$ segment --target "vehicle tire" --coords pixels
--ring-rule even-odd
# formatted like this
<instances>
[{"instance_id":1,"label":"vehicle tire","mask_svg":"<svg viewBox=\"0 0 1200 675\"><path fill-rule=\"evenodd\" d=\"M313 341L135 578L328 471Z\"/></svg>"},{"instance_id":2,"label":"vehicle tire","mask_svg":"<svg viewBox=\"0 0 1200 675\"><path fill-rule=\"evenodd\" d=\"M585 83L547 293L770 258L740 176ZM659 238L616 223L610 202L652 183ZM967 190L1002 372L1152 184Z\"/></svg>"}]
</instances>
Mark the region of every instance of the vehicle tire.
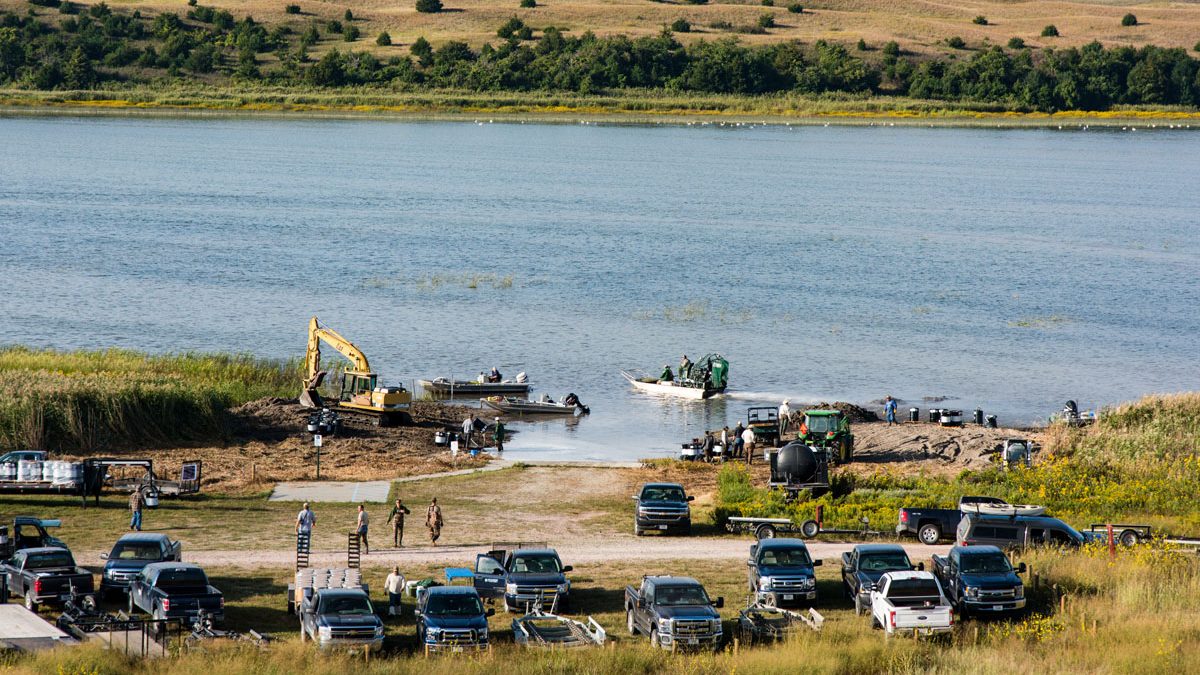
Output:
<instances>
[{"instance_id":1,"label":"vehicle tire","mask_svg":"<svg viewBox=\"0 0 1200 675\"><path fill-rule=\"evenodd\" d=\"M132 593L128 597L127 609L127 613L131 618L134 614L134 603Z\"/></svg>"},{"instance_id":2,"label":"vehicle tire","mask_svg":"<svg viewBox=\"0 0 1200 675\"><path fill-rule=\"evenodd\" d=\"M1123 546L1131 547L1140 543L1140 536L1135 530L1129 529L1125 529L1118 537L1118 542Z\"/></svg>"},{"instance_id":3,"label":"vehicle tire","mask_svg":"<svg viewBox=\"0 0 1200 675\"><path fill-rule=\"evenodd\" d=\"M777 536L777 530L773 525L767 524L760 524L755 530L755 536L757 540L772 539Z\"/></svg>"},{"instance_id":4,"label":"vehicle tire","mask_svg":"<svg viewBox=\"0 0 1200 675\"><path fill-rule=\"evenodd\" d=\"M874 615L872 615L871 622L871 626L873 630L882 630L883 627L878 620Z\"/></svg>"},{"instance_id":5,"label":"vehicle tire","mask_svg":"<svg viewBox=\"0 0 1200 675\"><path fill-rule=\"evenodd\" d=\"M308 639L307 635L302 623L300 625L300 641L303 643L307 641Z\"/></svg>"},{"instance_id":6,"label":"vehicle tire","mask_svg":"<svg viewBox=\"0 0 1200 675\"><path fill-rule=\"evenodd\" d=\"M657 649L661 649L662 647L658 638L658 632L656 628L652 628L649 635L650 641L652 648Z\"/></svg>"},{"instance_id":7,"label":"vehicle tire","mask_svg":"<svg viewBox=\"0 0 1200 675\"><path fill-rule=\"evenodd\" d=\"M635 636L639 634L634 618L634 614L632 609L627 609L627 630L631 636Z\"/></svg>"},{"instance_id":8,"label":"vehicle tire","mask_svg":"<svg viewBox=\"0 0 1200 675\"><path fill-rule=\"evenodd\" d=\"M820 531L819 524L814 520L808 520L801 524L800 532L802 536L807 539L810 539L816 536Z\"/></svg>"},{"instance_id":9,"label":"vehicle tire","mask_svg":"<svg viewBox=\"0 0 1200 675\"><path fill-rule=\"evenodd\" d=\"M643 536L645 531L641 529L635 522L634 527L634 532L635 536Z\"/></svg>"},{"instance_id":10,"label":"vehicle tire","mask_svg":"<svg viewBox=\"0 0 1200 675\"><path fill-rule=\"evenodd\" d=\"M865 608L862 604L861 600L856 594L853 601L856 616L860 616L865 612Z\"/></svg>"},{"instance_id":11,"label":"vehicle tire","mask_svg":"<svg viewBox=\"0 0 1200 675\"><path fill-rule=\"evenodd\" d=\"M919 540L926 545L934 545L940 540L942 535L941 528L938 524L932 523L927 523L919 527L917 535Z\"/></svg>"},{"instance_id":12,"label":"vehicle tire","mask_svg":"<svg viewBox=\"0 0 1200 675\"><path fill-rule=\"evenodd\" d=\"M775 607L777 603L776 596L772 593L766 594L762 601L762 604L767 607Z\"/></svg>"},{"instance_id":13,"label":"vehicle tire","mask_svg":"<svg viewBox=\"0 0 1200 675\"><path fill-rule=\"evenodd\" d=\"M24 607L31 612L36 613L38 612L38 603L34 600L32 592L27 589L24 598Z\"/></svg>"}]
</instances>

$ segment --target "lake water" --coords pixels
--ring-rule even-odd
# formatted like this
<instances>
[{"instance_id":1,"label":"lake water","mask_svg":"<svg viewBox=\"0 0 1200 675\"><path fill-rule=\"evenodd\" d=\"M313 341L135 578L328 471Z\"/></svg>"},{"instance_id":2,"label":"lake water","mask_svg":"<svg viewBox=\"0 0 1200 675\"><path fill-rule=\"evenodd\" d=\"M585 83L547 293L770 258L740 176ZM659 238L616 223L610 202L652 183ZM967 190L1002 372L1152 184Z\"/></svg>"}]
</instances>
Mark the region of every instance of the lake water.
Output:
<instances>
[{"instance_id":1,"label":"lake water","mask_svg":"<svg viewBox=\"0 0 1200 675\"><path fill-rule=\"evenodd\" d=\"M440 375L466 377L497 364L507 377L526 370L540 393L576 392L594 411L585 419L522 425L507 454L523 458L627 459L670 454L699 431L737 421L752 404L830 400L866 403L890 394L925 409L924 397L951 397L944 405L996 413L1003 424L1041 421L1070 397L1089 407L1161 392L1196 388L1200 362L1200 134L1175 131L1075 131L893 128L545 125L253 119L196 120L0 118L0 268L7 285L0 297L0 341L68 348L117 346L155 351L225 350L288 358L303 354L307 321L313 313L357 343L388 382ZM731 395L708 403L664 400L633 392L617 371L635 366L652 371L717 350L731 362Z\"/></svg>"}]
</instances>

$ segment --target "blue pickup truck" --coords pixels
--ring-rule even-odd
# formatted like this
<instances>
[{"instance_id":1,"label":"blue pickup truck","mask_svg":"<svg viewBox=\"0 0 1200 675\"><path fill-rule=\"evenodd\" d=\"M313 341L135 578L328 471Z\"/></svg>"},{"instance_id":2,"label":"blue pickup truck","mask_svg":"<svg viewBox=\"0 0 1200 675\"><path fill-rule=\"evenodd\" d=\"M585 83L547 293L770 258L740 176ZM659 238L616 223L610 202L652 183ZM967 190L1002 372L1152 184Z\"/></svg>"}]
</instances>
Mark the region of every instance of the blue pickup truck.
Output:
<instances>
[{"instance_id":1,"label":"blue pickup truck","mask_svg":"<svg viewBox=\"0 0 1200 675\"><path fill-rule=\"evenodd\" d=\"M681 534L689 534L691 529L691 515L689 502L693 501L694 496L687 495L682 485L674 483L649 483L643 485L638 494L632 497L637 503L635 510L634 532L637 537L648 531L659 531L665 533L675 532Z\"/></svg>"},{"instance_id":2,"label":"blue pickup truck","mask_svg":"<svg viewBox=\"0 0 1200 675\"><path fill-rule=\"evenodd\" d=\"M1009 613L1021 610L1026 604L1022 579L1017 575L1025 573L1026 565L1022 562L1015 569L999 547L990 545L954 546L946 556L932 555L933 571L942 584L951 603L962 613Z\"/></svg>"},{"instance_id":3,"label":"blue pickup truck","mask_svg":"<svg viewBox=\"0 0 1200 675\"><path fill-rule=\"evenodd\" d=\"M385 630L382 622L376 614L366 591L361 588L325 588L305 596L299 609L301 642L311 638L321 649L366 647L372 651L378 651L382 648Z\"/></svg>"},{"instance_id":4,"label":"blue pickup truck","mask_svg":"<svg viewBox=\"0 0 1200 675\"><path fill-rule=\"evenodd\" d=\"M560 557L554 549L543 547L506 549L493 546L494 550L477 556L474 580L474 586L484 598L503 598L504 606L507 611L528 611L532 608L565 611L569 606L570 583L565 574L574 568L562 564Z\"/></svg>"},{"instance_id":5,"label":"blue pickup truck","mask_svg":"<svg viewBox=\"0 0 1200 675\"><path fill-rule=\"evenodd\" d=\"M853 601L856 614L862 614L871 610L871 591L875 590L884 574L891 572L924 571L924 564L913 565L903 547L897 544L858 544L850 551L842 554L842 566L841 573L846 596Z\"/></svg>"},{"instance_id":6,"label":"blue pickup truck","mask_svg":"<svg viewBox=\"0 0 1200 675\"><path fill-rule=\"evenodd\" d=\"M181 619L188 625L198 619L202 611L219 625L224 619L224 599L222 593L210 584L203 569L193 564L168 562L148 564L130 583L128 612L132 615L135 609L140 609L158 620L171 619Z\"/></svg>"},{"instance_id":7,"label":"blue pickup truck","mask_svg":"<svg viewBox=\"0 0 1200 675\"><path fill-rule=\"evenodd\" d=\"M627 617L627 627L631 635L643 634L648 636L652 647L672 650L685 649L706 649L719 652L723 639L723 622L717 610L724 605L723 597L711 600L700 581L686 577L664 576L645 576L638 587L627 586L625 592L625 606Z\"/></svg>"},{"instance_id":8,"label":"blue pickup truck","mask_svg":"<svg viewBox=\"0 0 1200 675\"><path fill-rule=\"evenodd\" d=\"M104 597L121 593L128 593L131 582L147 565L159 562L182 562L181 543L172 540L164 534L148 532L133 532L124 535L118 539L110 553L101 556L105 561L100 583L100 595Z\"/></svg>"},{"instance_id":9,"label":"blue pickup truck","mask_svg":"<svg viewBox=\"0 0 1200 675\"><path fill-rule=\"evenodd\" d=\"M772 607L784 607L817 599L814 567L822 565L820 560L813 561L804 542L795 538L765 539L750 547L750 556L747 562L749 569L749 590L757 602Z\"/></svg>"},{"instance_id":10,"label":"blue pickup truck","mask_svg":"<svg viewBox=\"0 0 1200 675\"><path fill-rule=\"evenodd\" d=\"M420 592L415 610L418 638L427 654L435 652L457 652L486 650L489 641L488 618L495 613L492 609L485 610L480 597L476 589L462 586L444 586L425 589Z\"/></svg>"}]
</instances>

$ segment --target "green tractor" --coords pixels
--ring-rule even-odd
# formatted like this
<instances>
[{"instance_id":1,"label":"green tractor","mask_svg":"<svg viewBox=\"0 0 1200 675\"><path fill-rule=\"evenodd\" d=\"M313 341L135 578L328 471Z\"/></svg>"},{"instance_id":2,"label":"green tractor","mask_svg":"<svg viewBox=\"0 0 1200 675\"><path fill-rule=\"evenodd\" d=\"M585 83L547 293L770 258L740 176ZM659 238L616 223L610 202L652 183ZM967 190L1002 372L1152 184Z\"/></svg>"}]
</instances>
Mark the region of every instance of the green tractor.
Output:
<instances>
[{"instance_id":1,"label":"green tractor","mask_svg":"<svg viewBox=\"0 0 1200 675\"><path fill-rule=\"evenodd\" d=\"M825 449L829 462L836 464L847 464L852 462L854 438L851 432L849 420L843 412L838 410L806 410L804 414L804 420L799 429L797 439L809 446Z\"/></svg>"}]
</instances>

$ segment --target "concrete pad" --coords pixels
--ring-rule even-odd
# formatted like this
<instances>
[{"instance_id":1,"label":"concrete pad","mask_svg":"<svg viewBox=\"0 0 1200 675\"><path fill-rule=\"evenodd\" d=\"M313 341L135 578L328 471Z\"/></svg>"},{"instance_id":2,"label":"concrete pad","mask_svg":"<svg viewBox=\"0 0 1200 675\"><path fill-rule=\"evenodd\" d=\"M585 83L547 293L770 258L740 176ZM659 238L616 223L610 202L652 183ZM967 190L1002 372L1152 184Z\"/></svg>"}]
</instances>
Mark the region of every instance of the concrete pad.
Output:
<instances>
[{"instance_id":1,"label":"concrete pad","mask_svg":"<svg viewBox=\"0 0 1200 675\"><path fill-rule=\"evenodd\" d=\"M285 482L277 483L268 501L317 502L364 502L387 503L392 481L382 480L365 482L343 481L323 481Z\"/></svg>"}]
</instances>

